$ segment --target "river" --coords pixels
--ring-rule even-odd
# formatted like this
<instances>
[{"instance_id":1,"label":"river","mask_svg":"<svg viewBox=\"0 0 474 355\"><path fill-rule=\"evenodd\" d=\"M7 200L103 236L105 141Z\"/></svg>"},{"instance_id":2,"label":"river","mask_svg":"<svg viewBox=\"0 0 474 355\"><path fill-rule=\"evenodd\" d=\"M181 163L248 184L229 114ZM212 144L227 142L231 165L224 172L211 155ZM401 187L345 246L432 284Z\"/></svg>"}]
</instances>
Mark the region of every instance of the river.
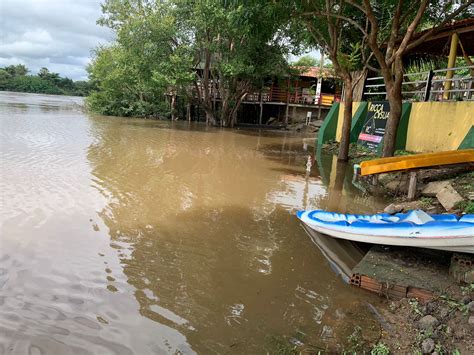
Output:
<instances>
[{"instance_id":1,"label":"river","mask_svg":"<svg viewBox=\"0 0 474 355\"><path fill-rule=\"evenodd\" d=\"M350 166L337 165L334 156L322 156L306 175L306 158L313 152L314 136L293 133L210 128L200 124L97 116L85 113L81 98L0 92L0 354L102 354L233 353L260 354L276 352L280 341L302 342L314 349L342 349L354 328L373 329L377 323L366 305L379 299L345 284L301 227L293 212L302 208L326 208L341 211L373 212L383 207L383 201L365 196L351 184Z\"/></svg>"}]
</instances>

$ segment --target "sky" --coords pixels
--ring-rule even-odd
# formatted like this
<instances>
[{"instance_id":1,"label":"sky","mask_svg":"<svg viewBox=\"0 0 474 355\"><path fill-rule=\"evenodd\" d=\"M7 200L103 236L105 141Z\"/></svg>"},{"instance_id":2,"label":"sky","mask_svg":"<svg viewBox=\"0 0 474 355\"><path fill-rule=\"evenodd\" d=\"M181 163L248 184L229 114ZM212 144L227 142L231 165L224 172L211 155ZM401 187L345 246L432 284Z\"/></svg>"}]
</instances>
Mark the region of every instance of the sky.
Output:
<instances>
[{"instance_id":1,"label":"sky","mask_svg":"<svg viewBox=\"0 0 474 355\"><path fill-rule=\"evenodd\" d=\"M95 24L101 13L101 0L0 0L0 67L19 64L24 64L29 68L31 74L36 74L41 67L46 67L52 72L56 72L64 77L68 77L74 80L87 80L86 66L90 62L92 50L101 44L105 44L113 40L113 32L109 29ZM312 50L309 54L319 58L319 53ZM298 57L291 56L289 61L294 61Z\"/></svg>"},{"instance_id":2,"label":"sky","mask_svg":"<svg viewBox=\"0 0 474 355\"><path fill-rule=\"evenodd\" d=\"M50 71L59 73L74 80L87 80L87 75L85 68L91 57L91 50L101 44L105 44L113 39L113 34L109 29L97 25L96 21L101 14L100 0L0 0L0 67L12 64L24 64L29 68L32 74L36 74L41 67L47 67Z\"/></svg>"}]
</instances>

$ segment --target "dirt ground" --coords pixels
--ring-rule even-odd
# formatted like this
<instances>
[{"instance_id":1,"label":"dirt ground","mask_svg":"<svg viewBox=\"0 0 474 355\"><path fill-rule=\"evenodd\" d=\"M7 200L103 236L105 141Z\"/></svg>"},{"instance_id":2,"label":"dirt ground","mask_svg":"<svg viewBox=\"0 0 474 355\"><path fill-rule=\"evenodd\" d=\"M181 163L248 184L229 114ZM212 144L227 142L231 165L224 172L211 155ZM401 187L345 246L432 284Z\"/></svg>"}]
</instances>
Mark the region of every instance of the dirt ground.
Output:
<instances>
[{"instance_id":1,"label":"dirt ground","mask_svg":"<svg viewBox=\"0 0 474 355\"><path fill-rule=\"evenodd\" d=\"M415 299L404 299L397 301L387 301L387 308L381 310L382 315L390 326L391 330L385 330L380 341L387 345L393 354L420 354L425 353L432 348L430 353L445 354L474 354L474 324L469 324L470 317L474 317L472 300L474 296L474 284L465 287L455 286L444 294L424 304ZM432 316L434 320L428 317L423 320L430 319L434 322L431 327L424 328L422 319L427 316Z\"/></svg>"}]
</instances>

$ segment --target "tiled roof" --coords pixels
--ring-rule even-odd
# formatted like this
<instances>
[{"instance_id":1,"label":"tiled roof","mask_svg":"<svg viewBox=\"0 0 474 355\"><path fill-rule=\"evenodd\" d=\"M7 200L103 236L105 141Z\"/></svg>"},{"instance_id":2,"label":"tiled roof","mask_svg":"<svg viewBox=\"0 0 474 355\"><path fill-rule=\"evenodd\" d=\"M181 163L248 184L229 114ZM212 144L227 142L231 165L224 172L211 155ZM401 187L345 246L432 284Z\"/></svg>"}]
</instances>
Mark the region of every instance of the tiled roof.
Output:
<instances>
[{"instance_id":1,"label":"tiled roof","mask_svg":"<svg viewBox=\"0 0 474 355\"><path fill-rule=\"evenodd\" d=\"M299 77L305 77L318 78L320 75L320 68L318 67L302 67L294 66L290 68L295 69L300 71ZM323 68L322 75L324 78L333 77L335 76L333 70L325 68Z\"/></svg>"}]
</instances>

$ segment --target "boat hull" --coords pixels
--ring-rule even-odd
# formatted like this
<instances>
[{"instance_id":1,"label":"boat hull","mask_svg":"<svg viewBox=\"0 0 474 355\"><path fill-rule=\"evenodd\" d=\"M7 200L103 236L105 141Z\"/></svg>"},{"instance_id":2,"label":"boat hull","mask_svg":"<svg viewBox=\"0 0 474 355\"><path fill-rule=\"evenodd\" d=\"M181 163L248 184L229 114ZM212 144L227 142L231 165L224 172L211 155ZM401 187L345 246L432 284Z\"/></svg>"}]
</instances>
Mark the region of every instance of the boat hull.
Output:
<instances>
[{"instance_id":1,"label":"boat hull","mask_svg":"<svg viewBox=\"0 0 474 355\"><path fill-rule=\"evenodd\" d=\"M336 238L358 242L376 244L398 246L403 246L424 248L442 250L457 252L470 253L474 254L474 237L443 237L431 238L427 237L421 238L414 238L406 237L402 238L398 236L369 236L361 235L340 231L335 231L328 228L312 226L305 223L307 227L317 232Z\"/></svg>"},{"instance_id":2,"label":"boat hull","mask_svg":"<svg viewBox=\"0 0 474 355\"><path fill-rule=\"evenodd\" d=\"M322 221L317 218L311 218L311 212L303 211L297 215L307 227L317 232L331 237L358 242L385 245L415 247L442 250L474 254L474 224L469 223L466 228L466 223L434 222L432 227L425 228L422 226L413 225L410 231L410 226L406 222L400 225L400 229L396 224L370 223L366 223L367 227L360 227L360 223L346 223L346 225L337 222ZM373 217L369 216L346 215L359 217L367 219ZM375 215L377 219L386 218L386 215ZM322 216L328 212L321 211ZM345 216L336 214L334 216ZM439 224L440 228L436 228ZM352 225L359 227L352 227Z\"/></svg>"}]
</instances>

